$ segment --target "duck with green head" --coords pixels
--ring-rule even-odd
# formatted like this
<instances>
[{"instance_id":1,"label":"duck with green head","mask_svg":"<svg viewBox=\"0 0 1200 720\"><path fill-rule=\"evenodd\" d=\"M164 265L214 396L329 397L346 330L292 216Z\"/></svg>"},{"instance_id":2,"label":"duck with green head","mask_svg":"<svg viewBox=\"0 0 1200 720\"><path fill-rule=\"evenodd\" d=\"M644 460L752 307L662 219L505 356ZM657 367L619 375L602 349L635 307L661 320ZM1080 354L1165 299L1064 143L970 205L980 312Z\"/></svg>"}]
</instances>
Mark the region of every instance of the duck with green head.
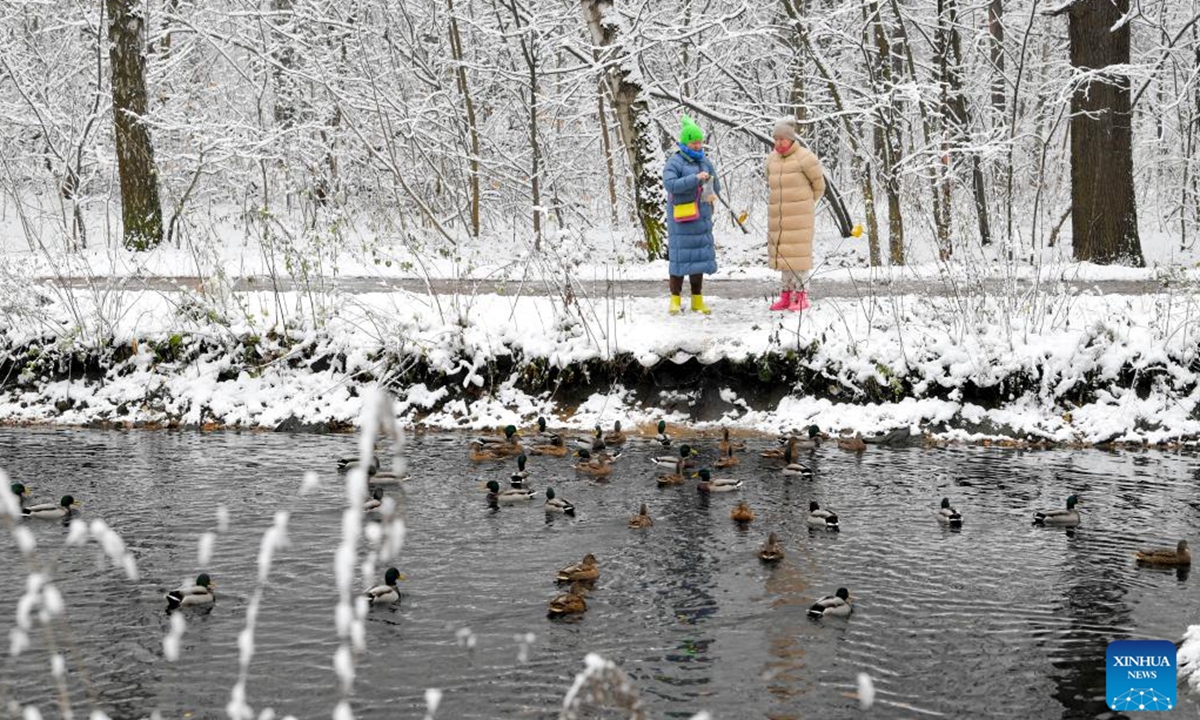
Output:
<instances>
[{"instance_id":1,"label":"duck with green head","mask_svg":"<svg viewBox=\"0 0 1200 720\"><path fill-rule=\"evenodd\" d=\"M558 497L553 487L546 490L546 500L544 504L546 512L557 513L564 514L571 517L575 517L575 506L564 498Z\"/></svg>"},{"instance_id":2,"label":"duck with green head","mask_svg":"<svg viewBox=\"0 0 1200 720\"><path fill-rule=\"evenodd\" d=\"M510 475L510 485L514 488L524 488L529 477L530 473L526 468L527 462L527 457L524 453L517 457L517 470Z\"/></svg>"},{"instance_id":3,"label":"duck with green head","mask_svg":"<svg viewBox=\"0 0 1200 720\"><path fill-rule=\"evenodd\" d=\"M948 498L943 498L937 515L939 523L953 529L961 528L963 524L963 520L962 516L957 510L952 507Z\"/></svg>"},{"instance_id":4,"label":"duck with green head","mask_svg":"<svg viewBox=\"0 0 1200 720\"><path fill-rule=\"evenodd\" d=\"M697 486L698 493L715 493L730 492L740 490L743 485L743 481L739 479L721 478L713 478L709 469L703 468L696 473L700 480Z\"/></svg>"},{"instance_id":5,"label":"duck with green head","mask_svg":"<svg viewBox=\"0 0 1200 720\"><path fill-rule=\"evenodd\" d=\"M837 514L827 509L822 509L816 501L810 501L809 512L806 518L806 523L809 527L818 528L822 528L832 531L840 531L839 519Z\"/></svg>"},{"instance_id":6,"label":"duck with green head","mask_svg":"<svg viewBox=\"0 0 1200 720\"><path fill-rule=\"evenodd\" d=\"M832 616L837 617L849 616L853 611L849 590L843 587L837 589L834 595L824 597L816 601L808 610L808 615L815 619Z\"/></svg>"},{"instance_id":7,"label":"duck with green head","mask_svg":"<svg viewBox=\"0 0 1200 720\"><path fill-rule=\"evenodd\" d=\"M580 437L575 440L576 449L587 450L593 453L599 453L605 450L606 445L603 439L603 431L600 425L597 424L594 428L591 435Z\"/></svg>"},{"instance_id":8,"label":"duck with green head","mask_svg":"<svg viewBox=\"0 0 1200 720\"><path fill-rule=\"evenodd\" d=\"M614 422L613 430L603 436L603 442L607 445L612 446L624 444L628 438L622 430L622 423L618 420Z\"/></svg>"},{"instance_id":9,"label":"duck with green head","mask_svg":"<svg viewBox=\"0 0 1200 720\"><path fill-rule=\"evenodd\" d=\"M1038 511L1034 513L1033 525L1065 527L1077 527L1081 521L1081 517L1076 508L1079 499L1073 494L1067 497L1065 510L1062 508Z\"/></svg>"},{"instance_id":10,"label":"duck with green head","mask_svg":"<svg viewBox=\"0 0 1200 720\"><path fill-rule=\"evenodd\" d=\"M470 446L470 458L475 461L500 460L523 453L523 449L520 443L515 425L509 425L504 428L504 438L484 437L473 440Z\"/></svg>"},{"instance_id":11,"label":"duck with green head","mask_svg":"<svg viewBox=\"0 0 1200 720\"><path fill-rule=\"evenodd\" d=\"M19 482L13 482L10 486L10 490L17 498L21 511L23 512L26 506L26 498L30 495L28 488Z\"/></svg>"},{"instance_id":12,"label":"duck with green head","mask_svg":"<svg viewBox=\"0 0 1200 720\"><path fill-rule=\"evenodd\" d=\"M667 432L667 424L664 420L660 420L657 424L657 429L656 440L663 448L669 448L671 444L671 439Z\"/></svg>"},{"instance_id":13,"label":"duck with green head","mask_svg":"<svg viewBox=\"0 0 1200 720\"><path fill-rule=\"evenodd\" d=\"M44 519L61 519L72 517L75 513L75 508L81 504L70 495L64 495L57 504L51 503L41 503L25 507L22 511L25 517Z\"/></svg>"},{"instance_id":14,"label":"duck with green head","mask_svg":"<svg viewBox=\"0 0 1200 720\"><path fill-rule=\"evenodd\" d=\"M606 476L612 473L612 457L605 453L595 457L592 456L591 452L585 449L581 449L577 452L578 460L573 467L575 471L585 474L595 476Z\"/></svg>"},{"instance_id":15,"label":"duck with green head","mask_svg":"<svg viewBox=\"0 0 1200 720\"><path fill-rule=\"evenodd\" d=\"M531 500L537 495L536 491L526 488L509 488L501 489L499 484L496 480L491 480L486 483L486 487L488 491L487 498L489 504L512 504Z\"/></svg>"},{"instance_id":16,"label":"duck with green head","mask_svg":"<svg viewBox=\"0 0 1200 720\"><path fill-rule=\"evenodd\" d=\"M368 603L372 606L389 605L400 601L402 595L396 583L406 577L394 567L390 567L385 572L384 583L370 588L363 593L368 599Z\"/></svg>"},{"instance_id":17,"label":"duck with green head","mask_svg":"<svg viewBox=\"0 0 1200 720\"><path fill-rule=\"evenodd\" d=\"M195 583L191 585L185 583L166 594L168 605L168 610L184 607L211 605L215 599L214 589L215 585L207 573L200 573L197 577Z\"/></svg>"},{"instance_id":18,"label":"duck with green head","mask_svg":"<svg viewBox=\"0 0 1200 720\"><path fill-rule=\"evenodd\" d=\"M781 470L781 474L785 476L797 476L811 479L814 475L810 467L796 461L793 455L793 445L789 445L785 450L784 457L784 466Z\"/></svg>"},{"instance_id":19,"label":"duck with green head","mask_svg":"<svg viewBox=\"0 0 1200 720\"><path fill-rule=\"evenodd\" d=\"M672 455L660 456L651 458L653 463L662 467L674 468L679 461L682 460L685 468L689 468L693 465L691 459L696 453L689 444L682 444L679 448L679 454L676 456Z\"/></svg>"}]
</instances>

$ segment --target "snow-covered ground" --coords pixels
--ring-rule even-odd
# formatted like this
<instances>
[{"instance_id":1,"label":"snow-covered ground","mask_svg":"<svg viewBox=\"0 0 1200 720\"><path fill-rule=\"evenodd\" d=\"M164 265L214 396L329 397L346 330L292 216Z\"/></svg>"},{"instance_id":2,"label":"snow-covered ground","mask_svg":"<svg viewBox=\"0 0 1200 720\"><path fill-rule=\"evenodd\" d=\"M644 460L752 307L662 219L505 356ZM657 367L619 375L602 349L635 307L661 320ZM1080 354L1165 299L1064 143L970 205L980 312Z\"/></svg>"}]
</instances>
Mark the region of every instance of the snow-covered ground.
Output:
<instances>
[{"instance_id":1,"label":"snow-covered ground","mask_svg":"<svg viewBox=\"0 0 1200 720\"><path fill-rule=\"evenodd\" d=\"M867 431L907 425L953 440L1012 437L1061 442L1179 442L1200 438L1196 319L1200 313L1196 248L1183 251L1167 233L1143 236L1148 268L1102 267L1071 263L1068 243L1013 261L1001 248L962 248L951 263L937 261L932 242L914 234L906 267L869 268L865 239L838 239L823 214L816 249L815 306L801 317L769 313L761 301L710 296L712 317L667 317L664 299L621 295L578 297L562 280L662 279L666 262L641 262L632 236L601 231L549 236L540 252L522 235L495 234L455 247L438 241L409 245L355 230L337 243L268 247L228 226L212 243L141 253L103 247L77 252L30 250L24 235L11 223L4 228L0 270L0 350L39 350L17 362L0 398L0 420L11 422L161 422L273 428L289 418L305 423L353 423L360 413L359 389L383 379L397 394L404 419L440 427L486 427L552 413L571 424L693 419L700 392L669 391L650 398L596 371L607 361L633 361L648 369L664 362L763 363L764 356L797 368L811 385L787 388L777 405L757 408L723 387L724 423L767 432L816 422L824 428ZM504 294L430 295L405 292L343 294L326 283L332 277L482 278L511 281ZM761 236L723 227L718 232L720 277L762 280L764 297L772 291L774 274L764 267ZM865 292L857 298L821 297L821 283L839 279L879 288L891 277L970 289L940 297ZM584 402L521 379L522 372L544 367L592 369ZM199 277L200 292L121 291L85 281L98 276ZM1061 280L1170 280L1148 295L1109 295L1068 289ZM299 292L231 292L230 280L250 276L296 278ZM108 364L102 378L64 380L63 363L69 355ZM1041 279L1033 288L982 292L978 279ZM67 277L85 280L70 291L48 280ZM779 384L778 374L761 374L763 385Z\"/></svg>"}]
</instances>

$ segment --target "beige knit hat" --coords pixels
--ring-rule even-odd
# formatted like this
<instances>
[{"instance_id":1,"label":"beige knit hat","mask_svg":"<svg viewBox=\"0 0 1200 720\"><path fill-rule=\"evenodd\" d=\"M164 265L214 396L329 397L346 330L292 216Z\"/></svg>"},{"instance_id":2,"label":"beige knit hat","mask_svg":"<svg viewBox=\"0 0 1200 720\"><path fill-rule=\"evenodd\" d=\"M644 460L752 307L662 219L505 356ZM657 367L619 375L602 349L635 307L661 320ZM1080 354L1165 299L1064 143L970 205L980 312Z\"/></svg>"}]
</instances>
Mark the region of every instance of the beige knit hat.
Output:
<instances>
[{"instance_id":1,"label":"beige knit hat","mask_svg":"<svg viewBox=\"0 0 1200 720\"><path fill-rule=\"evenodd\" d=\"M790 117L783 117L776 122L773 128L772 137L781 137L791 139L798 139L797 128L797 124L795 119Z\"/></svg>"}]
</instances>

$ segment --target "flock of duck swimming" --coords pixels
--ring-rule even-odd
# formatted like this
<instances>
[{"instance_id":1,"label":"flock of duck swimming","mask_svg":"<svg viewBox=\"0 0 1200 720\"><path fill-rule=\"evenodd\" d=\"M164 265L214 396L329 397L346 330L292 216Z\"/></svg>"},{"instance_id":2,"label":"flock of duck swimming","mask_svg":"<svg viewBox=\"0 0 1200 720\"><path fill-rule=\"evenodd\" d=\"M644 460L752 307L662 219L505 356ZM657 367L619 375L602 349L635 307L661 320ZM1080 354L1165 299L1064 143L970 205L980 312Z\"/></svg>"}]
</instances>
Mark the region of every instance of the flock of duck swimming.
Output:
<instances>
[{"instance_id":1,"label":"flock of duck swimming","mask_svg":"<svg viewBox=\"0 0 1200 720\"><path fill-rule=\"evenodd\" d=\"M539 493L529 485L528 456L564 457L574 455L573 469L580 474L600 478L610 475L628 439L618 420L607 434L597 425L592 434L567 443L562 434L550 431L544 418L539 418L527 445L515 426L509 425L500 434L480 437L469 442L469 458L476 462L517 460L506 488L494 479L485 484L488 507L532 503ZM697 466L698 453L690 443L680 443L676 453L665 422L659 421L652 441L668 453L650 458L661 470L656 481L659 487L682 486L692 478L699 493L726 493L740 491L744 480L716 476L711 469ZM581 561L558 570L554 580L570 587L552 598L548 605L548 617L580 616L587 611L586 596L599 576L599 562L590 552ZM780 447L760 453L764 459L781 461L777 473L789 477L812 478L812 469L799 461L801 451L814 452L831 439L814 424L802 432L794 432L779 438ZM26 504L28 490L22 483L13 483L10 490L18 497L24 518L68 521L80 503L67 494L57 503ZM192 585L186 584L167 593L168 609L210 605L215 601L214 584L208 573L201 573ZM381 511L386 487L401 485L407 478L380 469L378 458L373 457L366 469L372 493L362 509L370 516ZM1136 552L1138 564L1162 566L1188 566L1192 558L1187 540L1180 540L1176 548L1157 548ZM1064 508L1035 511L1033 525L1072 528L1081 524L1077 497L1068 495ZM849 589L841 587L832 595L820 598L807 610L810 617L847 616L854 611ZM395 567L386 569L383 583L364 591L370 605L385 605L400 602L402 595L397 583L405 578ZM746 443L733 440L726 428L718 445L719 459L713 464L716 469L729 469L741 463L738 455L747 452ZM808 527L833 532L841 530L837 513L812 501L804 521ZM548 486L545 491L543 506L546 512L575 516L575 505ZM786 554L778 536L772 531L757 552L763 563L778 563ZM934 515L939 523L953 530L962 528L964 517L945 497ZM730 519L744 526L754 521L754 510L743 500L731 508ZM838 448L851 452L864 452L868 446L860 435L836 437ZM652 527L654 522L645 503L627 524L633 530ZM355 468L357 458L339 460L339 470Z\"/></svg>"}]
</instances>

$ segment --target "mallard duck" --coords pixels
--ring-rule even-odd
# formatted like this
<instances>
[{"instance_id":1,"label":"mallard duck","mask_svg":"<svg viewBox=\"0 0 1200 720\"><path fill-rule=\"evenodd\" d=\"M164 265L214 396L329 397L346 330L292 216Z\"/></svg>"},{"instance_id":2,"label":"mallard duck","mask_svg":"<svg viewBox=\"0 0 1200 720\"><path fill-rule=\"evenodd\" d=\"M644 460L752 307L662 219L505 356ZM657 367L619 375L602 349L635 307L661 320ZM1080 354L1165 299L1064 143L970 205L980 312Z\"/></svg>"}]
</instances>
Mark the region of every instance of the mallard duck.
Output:
<instances>
[{"instance_id":1,"label":"mallard duck","mask_svg":"<svg viewBox=\"0 0 1200 720\"><path fill-rule=\"evenodd\" d=\"M586 587L579 582L574 582L568 591L557 595L550 600L547 614L548 618L558 618L566 616L583 614L588 609L585 599Z\"/></svg>"},{"instance_id":2,"label":"mallard duck","mask_svg":"<svg viewBox=\"0 0 1200 720\"><path fill-rule=\"evenodd\" d=\"M639 513L630 517L627 525L632 529L636 529L647 528L653 526L653 519L649 516L647 505L643 503L640 508Z\"/></svg>"},{"instance_id":3,"label":"mallard duck","mask_svg":"<svg viewBox=\"0 0 1200 720\"><path fill-rule=\"evenodd\" d=\"M619 420L614 422L614 426L613 431L604 435L602 439L606 445L620 445L626 443L627 437L623 432L621 423Z\"/></svg>"},{"instance_id":4,"label":"mallard duck","mask_svg":"<svg viewBox=\"0 0 1200 720\"><path fill-rule=\"evenodd\" d=\"M749 523L754 520L755 516L753 511L746 501L742 500L737 503L732 509L730 513L730 517L734 522L743 523Z\"/></svg>"},{"instance_id":5,"label":"mallard duck","mask_svg":"<svg viewBox=\"0 0 1200 720\"><path fill-rule=\"evenodd\" d=\"M400 475L394 472L388 471L381 471L370 477L370 484L374 486L383 486L385 487L398 486L410 479L409 475Z\"/></svg>"},{"instance_id":6,"label":"mallard duck","mask_svg":"<svg viewBox=\"0 0 1200 720\"><path fill-rule=\"evenodd\" d=\"M682 444L679 449L679 454L675 456L670 455L653 457L651 459L653 463L661 467L674 468L679 461L682 460L685 468L689 468L693 465L690 459L695 453L689 444Z\"/></svg>"},{"instance_id":7,"label":"mallard duck","mask_svg":"<svg viewBox=\"0 0 1200 720\"><path fill-rule=\"evenodd\" d=\"M684 460L678 459L673 473L660 475L657 479L657 483L659 487L664 487L680 485L685 482L684 467Z\"/></svg>"},{"instance_id":8,"label":"mallard duck","mask_svg":"<svg viewBox=\"0 0 1200 720\"><path fill-rule=\"evenodd\" d=\"M606 446L603 437L603 431L600 425L596 425L591 436L581 437L577 438L574 442L577 449L583 450L587 450L594 453L598 453L604 450Z\"/></svg>"},{"instance_id":9,"label":"mallard duck","mask_svg":"<svg viewBox=\"0 0 1200 720\"><path fill-rule=\"evenodd\" d=\"M547 442L531 446L527 451L528 455L557 457L565 457L570 451L560 436L555 436Z\"/></svg>"},{"instance_id":10,"label":"mallard duck","mask_svg":"<svg viewBox=\"0 0 1200 720\"><path fill-rule=\"evenodd\" d=\"M549 431L546 419L543 417L538 417L536 424L536 428L534 432L534 439L537 444L553 444L557 442L561 444L562 438L560 434Z\"/></svg>"},{"instance_id":11,"label":"mallard duck","mask_svg":"<svg viewBox=\"0 0 1200 720\"><path fill-rule=\"evenodd\" d=\"M768 537L767 541L761 546L758 552L759 559L765 562L776 562L782 560L786 554L775 532L771 532Z\"/></svg>"},{"instance_id":12,"label":"mallard duck","mask_svg":"<svg viewBox=\"0 0 1200 720\"><path fill-rule=\"evenodd\" d=\"M1150 565L1171 566L1187 566L1191 564L1191 555L1187 539L1181 539L1175 549L1165 548L1159 548L1136 551L1136 559L1138 563Z\"/></svg>"},{"instance_id":13,"label":"mallard duck","mask_svg":"<svg viewBox=\"0 0 1200 720\"><path fill-rule=\"evenodd\" d=\"M383 503L384 492L381 487L375 487L371 497L365 501L363 508L365 512L373 512L379 510Z\"/></svg>"},{"instance_id":14,"label":"mallard duck","mask_svg":"<svg viewBox=\"0 0 1200 720\"><path fill-rule=\"evenodd\" d=\"M504 439L489 437L484 437L473 440L470 446L470 460L477 461L502 460L512 456L519 455L523 453L516 427L508 424L504 429Z\"/></svg>"},{"instance_id":15,"label":"mallard duck","mask_svg":"<svg viewBox=\"0 0 1200 720\"><path fill-rule=\"evenodd\" d=\"M734 449L731 447L723 452L726 453L715 462L715 467L718 469L725 469L737 466L741 460L734 455Z\"/></svg>"},{"instance_id":16,"label":"mallard duck","mask_svg":"<svg viewBox=\"0 0 1200 720\"><path fill-rule=\"evenodd\" d=\"M780 472L785 476L796 476L808 478L813 478L812 470L807 466L801 463L795 461L793 454L793 446L789 445L785 450L784 457L784 466Z\"/></svg>"},{"instance_id":17,"label":"mallard duck","mask_svg":"<svg viewBox=\"0 0 1200 720\"><path fill-rule=\"evenodd\" d=\"M657 425L656 441L664 448L669 448L671 444L671 439L667 432L667 423L661 419Z\"/></svg>"},{"instance_id":18,"label":"mallard duck","mask_svg":"<svg viewBox=\"0 0 1200 720\"><path fill-rule=\"evenodd\" d=\"M791 436L783 447L769 449L762 452L760 456L765 459L785 459L795 457L796 439Z\"/></svg>"},{"instance_id":19,"label":"mallard duck","mask_svg":"<svg viewBox=\"0 0 1200 720\"><path fill-rule=\"evenodd\" d=\"M963 519L960 513L951 506L948 498L943 498L937 516L940 524L949 526L951 528L961 528L963 523Z\"/></svg>"},{"instance_id":20,"label":"mallard duck","mask_svg":"<svg viewBox=\"0 0 1200 720\"><path fill-rule=\"evenodd\" d=\"M44 519L60 519L72 516L75 512L74 508L80 504L70 495L64 495L58 503L42 503L24 507L22 511L25 517Z\"/></svg>"},{"instance_id":21,"label":"mallard duck","mask_svg":"<svg viewBox=\"0 0 1200 720\"><path fill-rule=\"evenodd\" d=\"M605 453L594 458L587 449L582 449L577 452L579 459L573 467L578 472L594 476L606 476L611 474L612 468L611 469L612 458Z\"/></svg>"},{"instance_id":22,"label":"mallard duck","mask_svg":"<svg viewBox=\"0 0 1200 720\"><path fill-rule=\"evenodd\" d=\"M860 433L856 433L852 436L843 434L838 437L837 444L840 449L851 452L862 452L866 450L867 446Z\"/></svg>"},{"instance_id":23,"label":"mallard duck","mask_svg":"<svg viewBox=\"0 0 1200 720\"><path fill-rule=\"evenodd\" d=\"M364 594L368 599L368 603L373 606L393 604L400 601L401 595L397 582L406 578L395 567L391 567L386 570L383 584L376 585L366 590Z\"/></svg>"},{"instance_id":24,"label":"mallard duck","mask_svg":"<svg viewBox=\"0 0 1200 720\"><path fill-rule=\"evenodd\" d=\"M26 499L29 494L29 490L22 483L14 482L10 486L10 490L17 498L19 506L22 512L24 511Z\"/></svg>"},{"instance_id":25,"label":"mallard duck","mask_svg":"<svg viewBox=\"0 0 1200 720\"><path fill-rule=\"evenodd\" d=\"M795 447L800 449L809 450L814 450L819 448L824 438L818 425L813 424L808 427L804 435L795 437Z\"/></svg>"},{"instance_id":26,"label":"mallard duck","mask_svg":"<svg viewBox=\"0 0 1200 720\"><path fill-rule=\"evenodd\" d=\"M199 606L213 604L215 597L213 590L215 586L207 573L201 573L197 577L194 585L184 584L166 594L169 610L184 607Z\"/></svg>"},{"instance_id":27,"label":"mallard duck","mask_svg":"<svg viewBox=\"0 0 1200 720\"><path fill-rule=\"evenodd\" d=\"M525 454L522 454L517 457L517 470L510 475L510 483L513 488L524 488L530 473L526 468L527 458Z\"/></svg>"},{"instance_id":28,"label":"mallard duck","mask_svg":"<svg viewBox=\"0 0 1200 720\"><path fill-rule=\"evenodd\" d=\"M580 581L585 581L589 582L597 579L599 575L599 570L598 563L593 554L587 553L580 562L570 565L559 570L556 579L560 583Z\"/></svg>"},{"instance_id":29,"label":"mallard duck","mask_svg":"<svg viewBox=\"0 0 1200 720\"><path fill-rule=\"evenodd\" d=\"M728 492L740 490L744 482L739 479L717 478L712 478L709 469L701 469L696 475L701 479L697 486L697 490L702 493L721 492Z\"/></svg>"},{"instance_id":30,"label":"mallard duck","mask_svg":"<svg viewBox=\"0 0 1200 720\"><path fill-rule=\"evenodd\" d=\"M835 595L824 597L815 602L808 610L808 616L815 618L819 618L827 616L849 616L853 610L849 592L845 587L837 589Z\"/></svg>"},{"instance_id":31,"label":"mallard duck","mask_svg":"<svg viewBox=\"0 0 1200 720\"><path fill-rule=\"evenodd\" d=\"M809 512L806 518L806 524L811 527L815 527L824 528L828 530L838 531L840 528L838 516L833 512L826 509L821 509L819 505L816 501L810 501L809 508Z\"/></svg>"},{"instance_id":32,"label":"mallard duck","mask_svg":"<svg viewBox=\"0 0 1200 720\"><path fill-rule=\"evenodd\" d=\"M546 489L546 500L544 504L546 512L553 512L562 513L568 516L575 516L575 509L574 505L565 499L557 496L553 488Z\"/></svg>"},{"instance_id":33,"label":"mallard duck","mask_svg":"<svg viewBox=\"0 0 1200 720\"><path fill-rule=\"evenodd\" d=\"M351 456L347 457L339 458L337 462L339 472L348 472L356 468L360 465L360 456ZM368 475L373 475L380 469L380 462L377 456L372 454L366 466Z\"/></svg>"},{"instance_id":34,"label":"mallard duck","mask_svg":"<svg viewBox=\"0 0 1200 720\"><path fill-rule=\"evenodd\" d=\"M719 444L719 449L722 454L730 454L735 451L739 452L743 452L747 449L745 442L739 441L732 441L730 438L730 432L727 426L723 430L722 439Z\"/></svg>"},{"instance_id":35,"label":"mallard duck","mask_svg":"<svg viewBox=\"0 0 1200 720\"><path fill-rule=\"evenodd\" d=\"M499 483L495 479L487 482L486 486L489 491L487 497L489 504L510 504L532 500L537 495L536 491L526 488L508 488L501 490Z\"/></svg>"},{"instance_id":36,"label":"mallard duck","mask_svg":"<svg viewBox=\"0 0 1200 720\"><path fill-rule=\"evenodd\" d=\"M1066 508L1046 510L1035 512L1033 521L1033 525L1071 527L1079 526L1081 520L1080 514L1075 508L1078 502L1077 496L1073 494L1066 499Z\"/></svg>"}]
</instances>

